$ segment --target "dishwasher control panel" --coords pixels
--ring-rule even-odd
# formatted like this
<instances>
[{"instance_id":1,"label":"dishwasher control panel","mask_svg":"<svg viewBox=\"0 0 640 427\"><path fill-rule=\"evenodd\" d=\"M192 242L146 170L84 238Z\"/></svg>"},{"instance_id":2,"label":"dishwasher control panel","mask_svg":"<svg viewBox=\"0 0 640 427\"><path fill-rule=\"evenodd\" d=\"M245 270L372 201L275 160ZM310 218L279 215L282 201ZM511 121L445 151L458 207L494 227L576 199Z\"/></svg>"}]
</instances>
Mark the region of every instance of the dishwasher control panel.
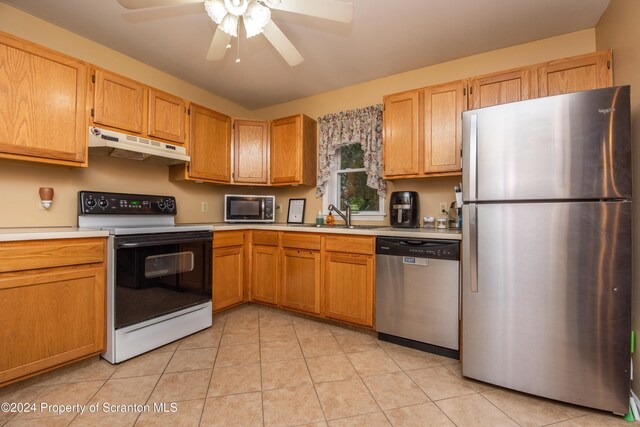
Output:
<instances>
[{"instance_id":1,"label":"dishwasher control panel","mask_svg":"<svg viewBox=\"0 0 640 427\"><path fill-rule=\"evenodd\" d=\"M460 260L460 255L459 242L448 240L426 239L394 238L384 237L378 237L376 240L376 253L382 255L386 255L409 256L419 258L423 258L453 260Z\"/></svg>"}]
</instances>

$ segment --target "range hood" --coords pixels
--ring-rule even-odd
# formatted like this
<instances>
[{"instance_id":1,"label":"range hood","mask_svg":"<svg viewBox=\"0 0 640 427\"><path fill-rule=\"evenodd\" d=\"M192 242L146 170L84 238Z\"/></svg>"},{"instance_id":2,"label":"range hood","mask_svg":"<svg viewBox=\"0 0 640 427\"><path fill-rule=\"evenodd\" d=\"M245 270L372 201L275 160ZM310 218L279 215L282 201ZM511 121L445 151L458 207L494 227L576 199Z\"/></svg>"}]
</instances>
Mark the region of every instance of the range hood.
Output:
<instances>
[{"instance_id":1,"label":"range hood","mask_svg":"<svg viewBox=\"0 0 640 427\"><path fill-rule=\"evenodd\" d=\"M149 163L173 165L190 161L190 157L186 154L186 150L184 147L154 140L90 126L88 140L89 154L103 155L141 161Z\"/></svg>"}]
</instances>

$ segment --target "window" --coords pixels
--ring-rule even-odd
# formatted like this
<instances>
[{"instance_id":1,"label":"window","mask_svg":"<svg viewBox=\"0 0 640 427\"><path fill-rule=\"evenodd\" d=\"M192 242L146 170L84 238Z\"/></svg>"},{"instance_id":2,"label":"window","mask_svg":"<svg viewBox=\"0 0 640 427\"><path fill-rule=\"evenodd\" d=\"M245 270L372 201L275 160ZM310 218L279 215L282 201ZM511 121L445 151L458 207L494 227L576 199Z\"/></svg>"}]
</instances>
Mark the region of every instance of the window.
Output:
<instances>
[{"instance_id":1,"label":"window","mask_svg":"<svg viewBox=\"0 0 640 427\"><path fill-rule=\"evenodd\" d=\"M334 165L331 169L331 173L323 200L325 211L329 204L335 204L343 213L348 204L351 208L352 218L359 220L384 220L384 199L379 196L377 190L367 186L367 176L364 164L364 152L359 142L339 147L334 156Z\"/></svg>"}]
</instances>

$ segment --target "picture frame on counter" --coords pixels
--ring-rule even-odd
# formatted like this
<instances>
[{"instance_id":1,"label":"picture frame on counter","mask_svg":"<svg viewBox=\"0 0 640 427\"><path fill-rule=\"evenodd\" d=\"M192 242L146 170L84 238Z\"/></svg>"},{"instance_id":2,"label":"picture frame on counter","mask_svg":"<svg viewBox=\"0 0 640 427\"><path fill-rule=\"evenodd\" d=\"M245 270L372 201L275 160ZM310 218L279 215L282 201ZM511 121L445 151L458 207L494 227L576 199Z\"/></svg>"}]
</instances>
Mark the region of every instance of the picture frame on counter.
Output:
<instances>
[{"instance_id":1,"label":"picture frame on counter","mask_svg":"<svg viewBox=\"0 0 640 427\"><path fill-rule=\"evenodd\" d=\"M289 199L287 222L289 224L304 224L304 219L306 203L306 198L299 198L297 199Z\"/></svg>"}]
</instances>

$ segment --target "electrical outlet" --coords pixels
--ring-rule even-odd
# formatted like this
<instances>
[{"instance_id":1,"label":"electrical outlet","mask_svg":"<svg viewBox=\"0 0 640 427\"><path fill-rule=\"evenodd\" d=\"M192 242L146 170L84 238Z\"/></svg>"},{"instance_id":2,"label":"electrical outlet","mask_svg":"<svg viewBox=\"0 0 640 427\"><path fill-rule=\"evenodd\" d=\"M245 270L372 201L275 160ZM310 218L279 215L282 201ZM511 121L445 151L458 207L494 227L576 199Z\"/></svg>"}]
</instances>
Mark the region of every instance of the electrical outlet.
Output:
<instances>
[{"instance_id":1,"label":"electrical outlet","mask_svg":"<svg viewBox=\"0 0 640 427\"><path fill-rule=\"evenodd\" d=\"M445 202L440 202L440 209L439 213L447 212L447 203Z\"/></svg>"},{"instance_id":2,"label":"electrical outlet","mask_svg":"<svg viewBox=\"0 0 640 427\"><path fill-rule=\"evenodd\" d=\"M201 212L208 212L208 202L203 201L202 203L201 201Z\"/></svg>"},{"instance_id":3,"label":"electrical outlet","mask_svg":"<svg viewBox=\"0 0 640 427\"><path fill-rule=\"evenodd\" d=\"M276 213L282 213L282 204L277 204L276 207Z\"/></svg>"}]
</instances>

